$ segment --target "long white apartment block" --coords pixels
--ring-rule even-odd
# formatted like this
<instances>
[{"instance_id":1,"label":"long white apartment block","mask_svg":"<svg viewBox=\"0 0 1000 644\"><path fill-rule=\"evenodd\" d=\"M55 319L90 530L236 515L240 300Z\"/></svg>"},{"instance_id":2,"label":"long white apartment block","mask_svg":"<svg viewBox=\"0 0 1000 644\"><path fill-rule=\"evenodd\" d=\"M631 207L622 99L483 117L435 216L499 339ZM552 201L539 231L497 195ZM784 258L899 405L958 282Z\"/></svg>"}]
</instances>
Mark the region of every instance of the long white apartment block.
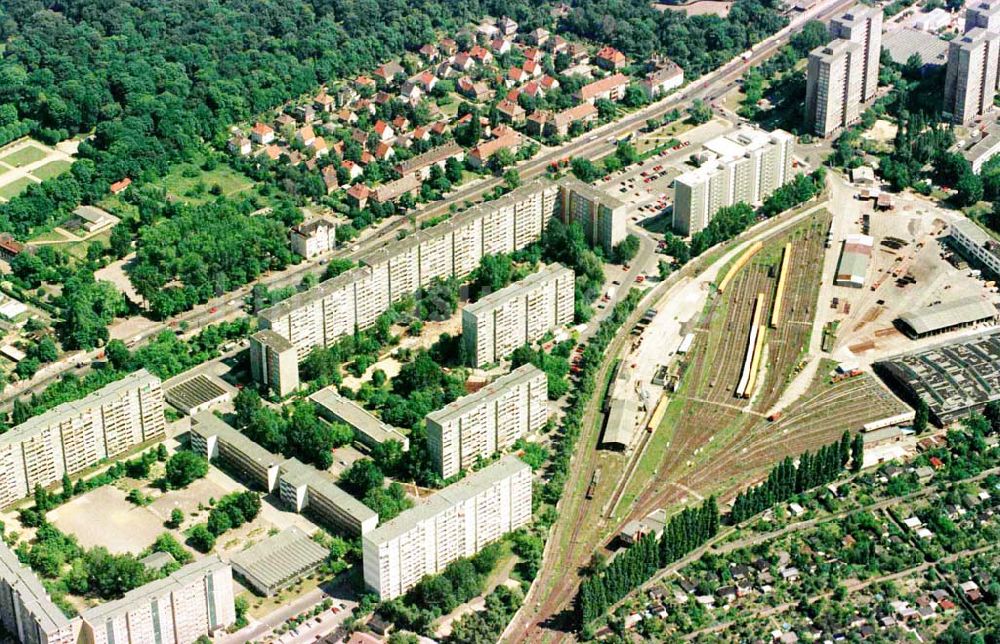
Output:
<instances>
[{"instance_id":1,"label":"long white apartment block","mask_svg":"<svg viewBox=\"0 0 1000 644\"><path fill-rule=\"evenodd\" d=\"M731 133L713 139L704 144L704 161L700 167L680 175L674 182L675 195L673 226L680 234L691 235L705 228L720 208L743 202L753 206L760 204L779 187L794 179L792 168L794 137L783 129L769 132L748 126L744 126Z\"/></svg>"},{"instance_id":2,"label":"long white apartment block","mask_svg":"<svg viewBox=\"0 0 1000 644\"><path fill-rule=\"evenodd\" d=\"M807 125L814 135L829 137L860 120L865 68L864 46L851 40L837 39L810 52L808 59L805 114Z\"/></svg>"},{"instance_id":3,"label":"long white apartment block","mask_svg":"<svg viewBox=\"0 0 1000 644\"><path fill-rule=\"evenodd\" d=\"M511 448L518 438L543 428L548 418L546 374L534 366L526 364L501 377L478 391L453 402L442 409L427 415L426 420L428 448L438 473L446 479L472 467L479 458L486 458Z\"/></svg>"},{"instance_id":4,"label":"long white apartment block","mask_svg":"<svg viewBox=\"0 0 1000 644\"><path fill-rule=\"evenodd\" d=\"M22 565L16 555L0 540L0 624L17 641L29 644L73 644L77 642L81 624L79 619L69 620L54 603L34 572Z\"/></svg>"},{"instance_id":5,"label":"long white apartment block","mask_svg":"<svg viewBox=\"0 0 1000 644\"><path fill-rule=\"evenodd\" d=\"M314 347L326 347L358 329L368 328L395 302L429 284L436 278L465 277L477 268L483 255L514 252L538 240L546 224L559 210L558 185L538 179L495 200L480 204L444 222L368 254L360 260L362 265L258 313L259 326L281 335L294 345L301 361Z\"/></svg>"},{"instance_id":6,"label":"long white apartment block","mask_svg":"<svg viewBox=\"0 0 1000 644\"><path fill-rule=\"evenodd\" d=\"M860 79L861 101L866 102L874 98L877 90L881 52L883 13L881 8L858 4L831 19L829 29L832 38L848 40L861 46L862 73Z\"/></svg>"},{"instance_id":7,"label":"long white apartment block","mask_svg":"<svg viewBox=\"0 0 1000 644\"><path fill-rule=\"evenodd\" d=\"M573 321L575 302L575 276L572 270L558 264L549 264L529 276L464 308L462 312L462 334L465 353L469 362L476 367L495 362L505 357L519 347L540 338L547 333Z\"/></svg>"},{"instance_id":8,"label":"long white apartment block","mask_svg":"<svg viewBox=\"0 0 1000 644\"><path fill-rule=\"evenodd\" d=\"M450 563L461 557L469 557L506 534L529 523L531 519L532 480L530 467L511 454L439 491L414 507L362 537L364 579L366 585L384 600L400 596L419 582L424 576L439 573Z\"/></svg>"},{"instance_id":9,"label":"long white apartment block","mask_svg":"<svg viewBox=\"0 0 1000 644\"><path fill-rule=\"evenodd\" d=\"M6 506L31 494L37 484L46 487L60 481L64 473L73 476L107 458L114 458L145 442L163 437L165 432L164 399L161 380L143 368L78 400L62 404L28 420L0 436L0 469L5 473L0 479L0 506Z\"/></svg>"},{"instance_id":10,"label":"long white apartment block","mask_svg":"<svg viewBox=\"0 0 1000 644\"><path fill-rule=\"evenodd\" d=\"M148 583L125 594L122 598L83 611L82 641L92 644L190 644L202 636L208 636L233 624L236 620L233 587L232 568L215 554L183 567L167 577Z\"/></svg>"}]
</instances>

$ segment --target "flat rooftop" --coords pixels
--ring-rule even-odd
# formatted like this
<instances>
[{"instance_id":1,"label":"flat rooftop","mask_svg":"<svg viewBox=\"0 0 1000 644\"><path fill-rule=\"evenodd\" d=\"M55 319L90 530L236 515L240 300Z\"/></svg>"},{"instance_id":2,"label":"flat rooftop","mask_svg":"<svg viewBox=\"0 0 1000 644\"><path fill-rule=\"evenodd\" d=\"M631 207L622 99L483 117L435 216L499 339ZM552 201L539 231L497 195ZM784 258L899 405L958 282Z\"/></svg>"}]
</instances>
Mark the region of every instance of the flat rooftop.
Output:
<instances>
[{"instance_id":1,"label":"flat rooftop","mask_svg":"<svg viewBox=\"0 0 1000 644\"><path fill-rule=\"evenodd\" d=\"M524 470L530 470L529 466L515 456L510 454L502 457L496 462L467 476L427 498L420 504L404 512L362 537L376 544L390 541L408 532L422 522L431 519L447 509L465 501L488 489L500 481L507 479Z\"/></svg>"},{"instance_id":2,"label":"flat rooftop","mask_svg":"<svg viewBox=\"0 0 1000 644\"><path fill-rule=\"evenodd\" d=\"M567 273L573 274L572 270L557 263L543 265L542 268L521 280L510 285L500 290L490 294L476 302L465 307L464 311L474 315L484 311L488 311L538 285L554 278L561 273Z\"/></svg>"},{"instance_id":3,"label":"flat rooftop","mask_svg":"<svg viewBox=\"0 0 1000 644\"><path fill-rule=\"evenodd\" d=\"M510 388L523 384L544 373L532 364L525 364L476 391L453 402L441 409L428 414L426 418L440 424L446 423L468 412L468 410L479 406L505 392Z\"/></svg>"},{"instance_id":4,"label":"flat rooftop","mask_svg":"<svg viewBox=\"0 0 1000 644\"><path fill-rule=\"evenodd\" d=\"M893 61L899 64L903 64L914 54L919 55L925 66L944 66L947 62L948 42L933 34L910 28L903 28L884 33L882 43L883 50L889 54Z\"/></svg>"},{"instance_id":5,"label":"flat rooftop","mask_svg":"<svg viewBox=\"0 0 1000 644\"><path fill-rule=\"evenodd\" d=\"M944 423L956 419L994 399L1000 399L1000 333L994 331L935 346L875 363L876 372L884 379L904 390L911 400L918 398L924 401L934 416Z\"/></svg>"},{"instance_id":6,"label":"flat rooftop","mask_svg":"<svg viewBox=\"0 0 1000 644\"><path fill-rule=\"evenodd\" d=\"M0 445L15 443L24 440L54 424L115 399L123 392L136 389L161 386L161 380L145 369L140 369L78 400L61 404L39 415L29 419L0 436Z\"/></svg>"},{"instance_id":7,"label":"flat rooftop","mask_svg":"<svg viewBox=\"0 0 1000 644\"><path fill-rule=\"evenodd\" d=\"M229 391L212 377L206 374L199 374L166 388L165 393L166 400L172 405L183 410L189 410L201 405L210 403L228 395Z\"/></svg>"},{"instance_id":8,"label":"flat rooftop","mask_svg":"<svg viewBox=\"0 0 1000 644\"><path fill-rule=\"evenodd\" d=\"M161 596L168 592L182 590L191 583L228 566L218 555L211 555L187 565L167 577L146 584L128 592L120 599L96 606L81 612L83 619L92 623L100 623L148 604L151 599Z\"/></svg>"},{"instance_id":9,"label":"flat rooftop","mask_svg":"<svg viewBox=\"0 0 1000 644\"><path fill-rule=\"evenodd\" d=\"M908 312L898 318L915 332L920 335L940 330L997 317L997 309L992 303L977 296L969 296Z\"/></svg>"},{"instance_id":10,"label":"flat rooftop","mask_svg":"<svg viewBox=\"0 0 1000 644\"><path fill-rule=\"evenodd\" d=\"M67 629L70 625L70 621L53 602L38 578L33 571L21 564L17 557L8 547L5 543L0 542L0 577L20 595L22 601L43 629L50 632L56 630Z\"/></svg>"},{"instance_id":11,"label":"flat rooftop","mask_svg":"<svg viewBox=\"0 0 1000 644\"><path fill-rule=\"evenodd\" d=\"M590 201L599 203L612 210L625 207L627 203L608 193L582 181L572 176L566 176L559 180L558 184L562 187L582 195ZM586 103L580 106L590 106Z\"/></svg>"},{"instance_id":12,"label":"flat rooftop","mask_svg":"<svg viewBox=\"0 0 1000 644\"><path fill-rule=\"evenodd\" d=\"M338 394L333 387L328 387L318 391L310 396L310 400L315 404L323 408L340 421L365 434L380 443L390 439L397 440L408 445L408 439L396 428L385 423L370 413L355 402Z\"/></svg>"},{"instance_id":13,"label":"flat rooftop","mask_svg":"<svg viewBox=\"0 0 1000 644\"><path fill-rule=\"evenodd\" d=\"M254 580L267 587L278 587L318 566L329 555L329 551L311 538L296 526L291 526L275 535L271 536L247 549L232 556L230 562L238 573Z\"/></svg>"},{"instance_id":14,"label":"flat rooftop","mask_svg":"<svg viewBox=\"0 0 1000 644\"><path fill-rule=\"evenodd\" d=\"M280 463L282 459L268 451L219 418L212 411L203 411L192 417L191 432L203 437L217 436L219 440L227 444L247 458L265 468Z\"/></svg>"},{"instance_id":15,"label":"flat rooftop","mask_svg":"<svg viewBox=\"0 0 1000 644\"><path fill-rule=\"evenodd\" d=\"M265 329L259 331L251 337L263 345L272 349L280 353L290 350L294 350L294 345L284 337L269 329Z\"/></svg>"}]
</instances>

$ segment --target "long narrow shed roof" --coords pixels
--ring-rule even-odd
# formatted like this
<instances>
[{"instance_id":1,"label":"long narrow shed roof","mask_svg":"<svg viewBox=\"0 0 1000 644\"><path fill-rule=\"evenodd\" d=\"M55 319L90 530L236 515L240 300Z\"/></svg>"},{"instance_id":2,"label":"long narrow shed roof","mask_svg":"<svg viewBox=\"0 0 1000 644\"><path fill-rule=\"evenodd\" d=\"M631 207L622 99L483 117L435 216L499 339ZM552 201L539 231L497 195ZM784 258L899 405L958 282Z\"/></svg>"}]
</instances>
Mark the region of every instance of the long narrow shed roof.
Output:
<instances>
[{"instance_id":1,"label":"long narrow shed roof","mask_svg":"<svg viewBox=\"0 0 1000 644\"><path fill-rule=\"evenodd\" d=\"M964 298L908 312L900 316L900 320L920 335L955 326L972 323L997 317L997 309L991 302L984 300L977 296L970 296Z\"/></svg>"}]
</instances>

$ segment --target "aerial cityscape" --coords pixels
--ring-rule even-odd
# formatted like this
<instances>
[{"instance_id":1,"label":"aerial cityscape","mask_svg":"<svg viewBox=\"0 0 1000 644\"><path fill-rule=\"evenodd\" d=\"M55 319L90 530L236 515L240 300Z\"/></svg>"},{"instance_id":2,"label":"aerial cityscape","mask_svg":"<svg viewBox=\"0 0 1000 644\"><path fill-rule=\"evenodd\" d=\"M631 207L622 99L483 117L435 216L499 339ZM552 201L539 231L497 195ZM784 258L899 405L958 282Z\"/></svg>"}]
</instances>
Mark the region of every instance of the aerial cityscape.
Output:
<instances>
[{"instance_id":1,"label":"aerial cityscape","mask_svg":"<svg viewBox=\"0 0 1000 644\"><path fill-rule=\"evenodd\" d=\"M356 0L3 0L0 17L0 642L36 644L176 644L692 642L1000 642L1000 0L661 0L508 2Z\"/></svg>"}]
</instances>

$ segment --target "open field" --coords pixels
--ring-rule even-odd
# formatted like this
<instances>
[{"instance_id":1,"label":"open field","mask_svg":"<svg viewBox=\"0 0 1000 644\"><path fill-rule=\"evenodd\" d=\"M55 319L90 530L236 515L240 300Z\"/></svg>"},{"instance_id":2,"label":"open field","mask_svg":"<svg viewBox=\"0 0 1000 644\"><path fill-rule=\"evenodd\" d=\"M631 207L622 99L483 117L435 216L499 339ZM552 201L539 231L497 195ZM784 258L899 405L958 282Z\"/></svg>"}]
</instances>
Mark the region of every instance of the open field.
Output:
<instances>
[{"instance_id":1,"label":"open field","mask_svg":"<svg viewBox=\"0 0 1000 644\"><path fill-rule=\"evenodd\" d=\"M197 205L214 200L216 196L211 191L217 185L221 190L221 195L229 197L237 194L249 192L254 184L250 179L225 164L220 164L212 170L202 170L197 163L183 163L174 167L168 175L163 179L162 184L167 191L168 199Z\"/></svg>"},{"instance_id":2,"label":"open field","mask_svg":"<svg viewBox=\"0 0 1000 644\"><path fill-rule=\"evenodd\" d=\"M137 507L128 501L124 492L112 486L102 486L74 499L48 513L48 520L65 533L75 535L82 546L89 547L105 546L109 552L117 554L128 553L137 554L153 543L157 536L165 531L160 518L147 507Z\"/></svg>"},{"instance_id":3,"label":"open field","mask_svg":"<svg viewBox=\"0 0 1000 644\"><path fill-rule=\"evenodd\" d=\"M0 187L0 198L7 199L7 200L11 199L19 194L30 185L37 183L27 176L23 176L12 181Z\"/></svg>"},{"instance_id":4,"label":"open field","mask_svg":"<svg viewBox=\"0 0 1000 644\"><path fill-rule=\"evenodd\" d=\"M45 159L47 155L47 151L35 144L31 144L20 148L13 152L0 156L0 161L14 167L22 167Z\"/></svg>"},{"instance_id":5,"label":"open field","mask_svg":"<svg viewBox=\"0 0 1000 644\"><path fill-rule=\"evenodd\" d=\"M72 164L70 162L61 160L56 160L47 163L31 172L32 176L44 181L45 180L59 175L69 170Z\"/></svg>"},{"instance_id":6,"label":"open field","mask_svg":"<svg viewBox=\"0 0 1000 644\"><path fill-rule=\"evenodd\" d=\"M659 11L681 11L686 12L689 16L704 15L715 15L724 17L728 15L732 2L728 2L715 0L698 0L687 4L675 4L653 3L653 8Z\"/></svg>"}]
</instances>

